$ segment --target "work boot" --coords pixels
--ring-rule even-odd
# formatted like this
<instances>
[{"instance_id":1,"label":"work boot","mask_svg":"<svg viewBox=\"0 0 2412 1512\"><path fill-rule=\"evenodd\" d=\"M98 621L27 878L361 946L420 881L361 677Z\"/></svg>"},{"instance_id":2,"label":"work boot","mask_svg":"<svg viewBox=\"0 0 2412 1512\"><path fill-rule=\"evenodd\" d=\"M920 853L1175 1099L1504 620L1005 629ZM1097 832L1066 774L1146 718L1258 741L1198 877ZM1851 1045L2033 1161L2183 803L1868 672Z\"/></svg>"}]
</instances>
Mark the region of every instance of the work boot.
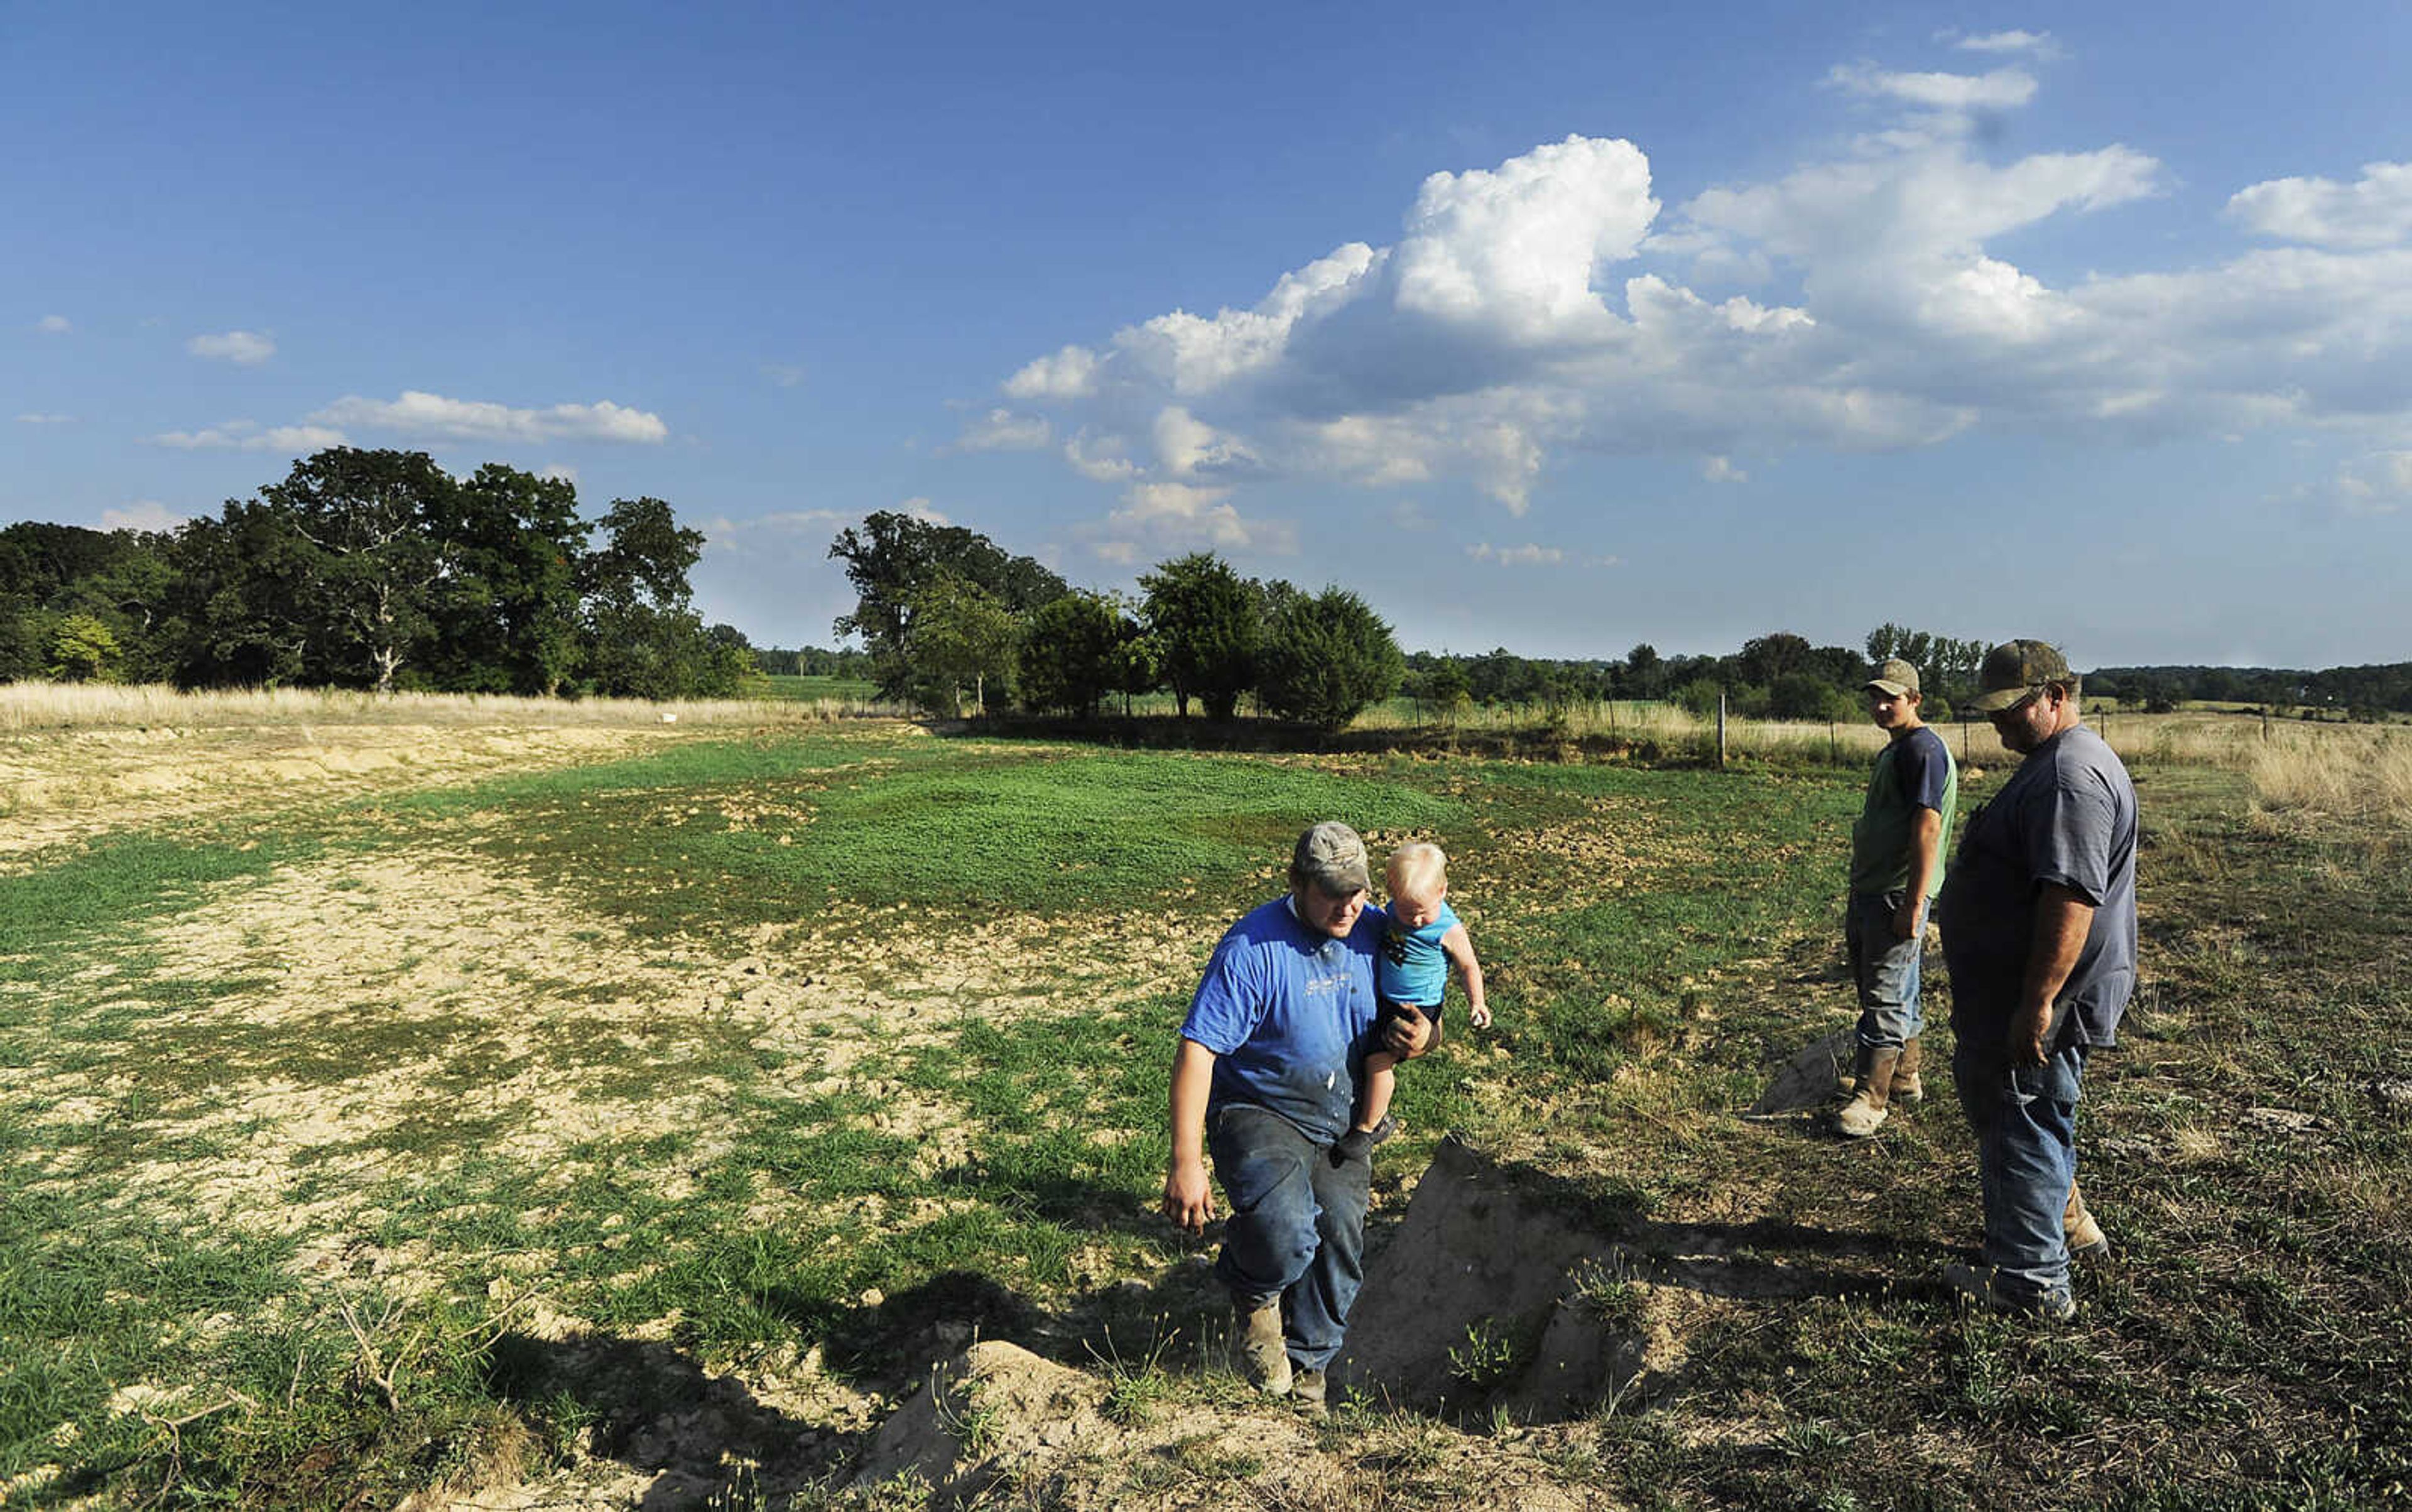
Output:
<instances>
[{"instance_id":1,"label":"work boot","mask_svg":"<svg viewBox=\"0 0 2412 1512\"><path fill-rule=\"evenodd\" d=\"M1890 1100L1905 1106L1914 1106L1923 1099L1923 1089L1920 1069L1922 1057L1919 1036L1910 1036L1903 1046L1901 1057L1892 1073L1890 1094Z\"/></svg>"},{"instance_id":2,"label":"work boot","mask_svg":"<svg viewBox=\"0 0 2412 1512\"><path fill-rule=\"evenodd\" d=\"M1243 1373L1249 1383L1272 1397L1286 1397L1292 1389L1293 1376L1285 1341L1279 1299L1276 1296L1254 1307L1234 1306L1242 1327L1241 1354Z\"/></svg>"},{"instance_id":3,"label":"work boot","mask_svg":"<svg viewBox=\"0 0 2412 1512\"><path fill-rule=\"evenodd\" d=\"M1874 1135L1886 1120L1893 1076L1904 1052L1900 1047L1860 1047L1853 1095L1835 1116L1838 1132L1848 1138L1866 1138Z\"/></svg>"},{"instance_id":4,"label":"work boot","mask_svg":"<svg viewBox=\"0 0 2412 1512\"><path fill-rule=\"evenodd\" d=\"M2064 1215L2065 1242L2072 1258L2081 1257L2090 1261L2107 1260L2110 1254L2110 1244L2104 1231L2084 1204L2079 1184L2073 1179Z\"/></svg>"},{"instance_id":5,"label":"work boot","mask_svg":"<svg viewBox=\"0 0 2412 1512\"><path fill-rule=\"evenodd\" d=\"M1291 1399L1295 1405L1308 1417L1322 1417L1328 1415L1328 1390L1325 1372L1299 1367L1294 1373Z\"/></svg>"},{"instance_id":6,"label":"work boot","mask_svg":"<svg viewBox=\"0 0 2412 1512\"><path fill-rule=\"evenodd\" d=\"M2005 1281L1997 1268L1951 1264L1945 1267L1943 1279L1948 1285L1966 1299L1997 1310L2038 1317L2054 1322L2066 1322L2076 1314L2077 1305L2066 1284L2049 1290L2030 1292Z\"/></svg>"}]
</instances>

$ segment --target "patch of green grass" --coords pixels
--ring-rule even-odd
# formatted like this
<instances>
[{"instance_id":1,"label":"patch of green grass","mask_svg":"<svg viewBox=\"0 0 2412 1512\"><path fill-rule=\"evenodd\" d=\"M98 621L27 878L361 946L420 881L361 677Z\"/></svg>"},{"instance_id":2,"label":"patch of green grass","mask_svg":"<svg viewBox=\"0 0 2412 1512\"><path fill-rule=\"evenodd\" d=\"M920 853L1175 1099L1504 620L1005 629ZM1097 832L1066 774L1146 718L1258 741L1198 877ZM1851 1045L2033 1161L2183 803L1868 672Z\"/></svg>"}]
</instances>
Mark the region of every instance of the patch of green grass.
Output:
<instances>
[{"instance_id":1,"label":"patch of green grass","mask_svg":"<svg viewBox=\"0 0 2412 1512\"><path fill-rule=\"evenodd\" d=\"M314 840L272 833L240 841L188 841L132 831L106 837L72 852L50 858L34 870L0 877L0 983L49 983L86 962L82 953L103 941L123 944L135 929L190 903L213 885L263 876L280 865L305 860L320 852Z\"/></svg>"},{"instance_id":2,"label":"patch of green grass","mask_svg":"<svg viewBox=\"0 0 2412 1512\"><path fill-rule=\"evenodd\" d=\"M713 929L809 917L816 904L835 900L875 906L904 903L947 914L1116 908L1202 891L1228 899L1312 819L1345 814L1363 829L1413 829L1449 822L1460 805L1417 785L1406 765L1395 776L1347 774L1311 766L1274 766L1240 756L1173 756L1028 745L921 745L863 767L861 747L799 741L684 747L645 762L509 780L424 802L430 811L508 810L509 823L490 827L478 842L490 853L550 884L571 888L643 930ZM729 815L767 804L811 804L809 823L773 816L740 825Z\"/></svg>"}]
</instances>

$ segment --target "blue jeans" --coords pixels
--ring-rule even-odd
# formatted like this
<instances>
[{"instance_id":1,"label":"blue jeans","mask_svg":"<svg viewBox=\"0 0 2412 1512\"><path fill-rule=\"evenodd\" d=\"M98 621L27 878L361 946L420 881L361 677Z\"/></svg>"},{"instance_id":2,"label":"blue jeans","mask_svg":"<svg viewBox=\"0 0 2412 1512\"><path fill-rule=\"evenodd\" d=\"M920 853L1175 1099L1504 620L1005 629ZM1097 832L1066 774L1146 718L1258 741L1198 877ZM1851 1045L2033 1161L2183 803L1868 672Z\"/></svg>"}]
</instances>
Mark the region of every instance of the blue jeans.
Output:
<instances>
[{"instance_id":1,"label":"blue jeans","mask_svg":"<svg viewBox=\"0 0 2412 1512\"><path fill-rule=\"evenodd\" d=\"M1362 1159L1331 1165L1329 1145L1316 1142L1286 1119L1260 1108L1237 1103L1221 1108L1208 1129L1208 1147L1230 1207L1216 1270L1240 1307L1250 1310L1276 1297L1282 1300L1287 1353L1300 1367L1321 1371L1342 1347L1348 1313L1363 1279L1363 1225L1369 1203L1371 1161Z\"/></svg>"},{"instance_id":2,"label":"blue jeans","mask_svg":"<svg viewBox=\"0 0 2412 1512\"><path fill-rule=\"evenodd\" d=\"M2036 1295L2067 1288L2069 1259L2065 1240L2064 1213L2077 1170L2073 1134L2086 1046L2066 1045L2036 1068L2010 1064L1997 1027L1960 1035L1952 1062L1960 1099L1977 1137L1985 1220L1984 1261L1999 1270L2016 1291Z\"/></svg>"},{"instance_id":3,"label":"blue jeans","mask_svg":"<svg viewBox=\"0 0 2412 1512\"><path fill-rule=\"evenodd\" d=\"M1853 893L1846 907L1846 941L1861 1010L1857 1041L1863 1047L1898 1049L1923 1031L1919 1004L1920 971L1927 909L1921 906L1918 930L1909 940L1897 940L1892 933L1892 913L1905 893L1898 891L1886 894Z\"/></svg>"}]
</instances>

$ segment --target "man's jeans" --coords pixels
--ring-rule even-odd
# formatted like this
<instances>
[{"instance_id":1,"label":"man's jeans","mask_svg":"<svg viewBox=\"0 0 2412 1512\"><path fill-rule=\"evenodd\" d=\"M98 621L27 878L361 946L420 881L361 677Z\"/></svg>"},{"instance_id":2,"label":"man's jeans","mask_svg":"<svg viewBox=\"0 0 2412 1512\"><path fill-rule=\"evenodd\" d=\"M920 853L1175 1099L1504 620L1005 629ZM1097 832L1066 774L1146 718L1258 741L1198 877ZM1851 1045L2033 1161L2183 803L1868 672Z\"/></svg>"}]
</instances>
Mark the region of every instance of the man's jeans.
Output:
<instances>
[{"instance_id":1,"label":"man's jeans","mask_svg":"<svg viewBox=\"0 0 2412 1512\"><path fill-rule=\"evenodd\" d=\"M1363 1158L1332 1166L1328 1146L1315 1142L1287 1120L1264 1108L1236 1104L1222 1108L1209 1128L1208 1146L1230 1208L1216 1270L1239 1306L1250 1309L1278 1296L1282 1299L1288 1355L1302 1368L1321 1371L1342 1346L1348 1312L1361 1283L1364 1220L1369 1203L1371 1162Z\"/></svg>"},{"instance_id":2,"label":"man's jeans","mask_svg":"<svg viewBox=\"0 0 2412 1512\"><path fill-rule=\"evenodd\" d=\"M1920 968L1928 908L1921 907L1918 929L1908 940L1895 940L1892 932L1892 913L1905 893L1898 891L1886 894L1853 893L1846 906L1846 941L1861 1010L1857 1037L1861 1047L1898 1049L1923 1030L1919 1004Z\"/></svg>"},{"instance_id":3,"label":"man's jeans","mask_svg":"<svg viewBox=\"0 0 2412 1512\"><path fill-rule=\"evenodd\" d=\"M1997 1269L2018 1293L2033 1295L2067 1288L2069 1263L2064 1230L2064 1211L2077 1172L2073 1131L2086 1047L2068 1045L2037 1067L2015 1066L2008 1062L1999 1025L1960 1034L1952 1064L1962 1105L1977 1135L1985 1219L1984 1262Z\"/></svg>"}]
</instances>

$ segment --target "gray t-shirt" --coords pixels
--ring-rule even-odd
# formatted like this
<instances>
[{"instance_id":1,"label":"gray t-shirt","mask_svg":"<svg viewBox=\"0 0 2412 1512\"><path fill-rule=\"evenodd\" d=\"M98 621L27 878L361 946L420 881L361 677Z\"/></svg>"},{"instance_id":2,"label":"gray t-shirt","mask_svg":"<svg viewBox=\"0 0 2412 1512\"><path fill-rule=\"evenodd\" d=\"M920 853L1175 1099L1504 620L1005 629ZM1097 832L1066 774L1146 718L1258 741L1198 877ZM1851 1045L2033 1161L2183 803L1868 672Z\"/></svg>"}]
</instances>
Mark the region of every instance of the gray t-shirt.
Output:
<instances>
[{"instance_id":1,"label":"gray t-shirt","mask_svg":"<svg viewBox=\"0 0 2412 1512\"><path fill-rule=\"evenodd\" d=\"M1971 815L1938 904L1937 917L1952 986L1954 1028L1963 1033L1999 1033L2016 1010L2032 945L2037 892L2043 884L2058 883L2096 907L2087 939L2056 1003L2052 1046L2110 1044L2135 986L2137 940L2135 874L2139 809L2132 783L2115 753L2092 729L2080 725L2044 742L2027 756L1996 796Z\"/></svg>"}]
</instances>

